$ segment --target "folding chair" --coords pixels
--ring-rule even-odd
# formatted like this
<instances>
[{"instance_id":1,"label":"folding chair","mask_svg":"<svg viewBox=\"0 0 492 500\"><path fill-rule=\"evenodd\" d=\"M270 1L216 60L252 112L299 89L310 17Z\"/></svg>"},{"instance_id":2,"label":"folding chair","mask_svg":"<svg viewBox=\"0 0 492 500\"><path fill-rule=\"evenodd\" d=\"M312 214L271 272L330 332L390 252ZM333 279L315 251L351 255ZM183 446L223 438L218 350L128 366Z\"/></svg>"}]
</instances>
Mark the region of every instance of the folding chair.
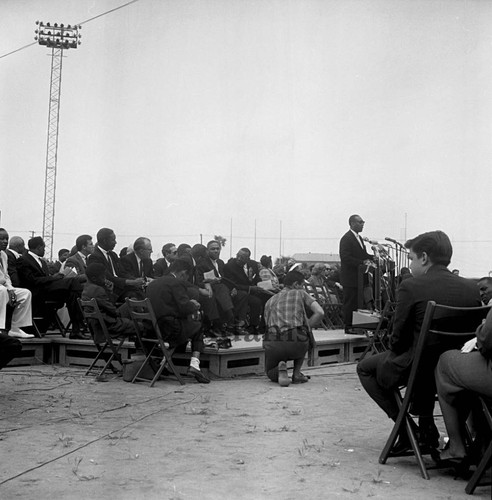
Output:
<instances>
[{"instance_id":1,"label":"folding chair","mask_svg":"<svg viewBox=\"0 0 492 500\"><path fill-rule=\"evenodd\" d=\"M326 284L323 285L324 295L327 300L325 305L325 309L328 317L334 328L343 328L344 326L342 310L342 306L338 292L330 290Z\"/></svg>"},{"instance_id":2,"label":"folding chair","mask_svg":"<svg viewBox=\"0 0 492 500\"><path fill-rule=\"evenodd\" d=\"M58 314L58 309L62 308L64 304L54 300L45 300L42 304L38 304L37 310L35 314L33 314L33 326L37 337L43 338L47 333L47 328L52 324L56 326L62 336L65 337L70 324L65 327Z\"/></svg>"},{"instance_id":3,"label":"folding chair","mask_svg":"<svg viewBox=\"0 0 492 500\"><path fill-rule=\"evenodd\" d=\"M379 322L373 335L369 339L369 343L359 359L359 362L363 360L367 353L371 351L372 353L377 354L386 351L388 347L387 342L393 326L394 315L396 307L396 302L387 301L383 309Z\"/></svg>"},{"instance_id":4,"label":"folding chair","mask_svg":"<svg viewBox=\"0 0 492 500\"><path fill-rule=\"evenodd\" d=\"M426 310L415 352L404 396L399 388L394 393L399 408L399 412L392 430L379 459L380 464L385 464L401 431L406 429L412 448L423 478L430 479L415 432L415 424L409 410L414 393L415 382L423 352L430 336L434 338L444 338L464 341L474 336L477 328L490 310L490 306L480 307L454 307L437 304L433 301L429 301Z\"/></svg>"},{"instance_id":5,"label":"folding chair","mask_svg":"<svg viewBox=\"0 0 492 500\"><path fill-rule=\"evenodd\" d=\"M492 465L492 441L491 439L485 451L478 464L476 469L465 488L466 494L472 495L475 489L479 484L484 474ZM478 396L481 404L485 419L490 430L492 433L492 401L489 400L481 396Z\"/></svg>"},{"instance_id":6,"label":"folding chair","mask_svg":"<svg viewBox=\"0 0 492 500\"><path fill-rule=\"evenodd\" d=\"M325 302L324 297L320 297L316 286L308 282L304 282L304 286L305 290L309 295L315 299L324 310L324 306ZM325 316L320 322L321 326L326 330L330 329L330 323L329 319Z\"/></svg>"},{"instance_id":7,"label":"folding chair","mask_svg":"<svg viewBox=\"0 0 492 500\"><path fill-rule=\"evenodd\" d=\"M109 367L115 373L117 372L112 363L114 359L122 365L122 360L119 351L126 339L124 338L113 340L109 333L105 322L95 298L88 300L83 300L79 298L77 300L82 312L91 332L94 343L98 349L98 353L85 374L86 376L92 371L96 364L101 358L106 362L102 369L95 377L100 378ZM96 342L96 335L95 326L99 327L103 333L105 341L102 345ZM112 353L107 360L103 359L108 347ZM97 324L94 325L91 320Z\"/></svg>"},{"instance_id":8,"label":"folding chair","mask_svg":"<svg viewBox=\"0 0 492 500\"><path fill-rule=\"evenodd\" d=\"M138 380L149 380L138 377L146 365L149 365L153 370L156 373L150 383L150 387L154 386L155 382L159 379L166 364L176 377L181 385L186 385L172 361L172 356L174 349L170 349L168 344L165 342L150 301L148 298L141 300L129 299L128 297L126 300L135 328L139 342L143 349L146 356L145 360L133 378L132 383ZM145 325L146 323L151 325L156 338L150 338L145 336ZM153 358L160 349L162 356L159 368L156 370Z\"/></svg>"}]
</instances>

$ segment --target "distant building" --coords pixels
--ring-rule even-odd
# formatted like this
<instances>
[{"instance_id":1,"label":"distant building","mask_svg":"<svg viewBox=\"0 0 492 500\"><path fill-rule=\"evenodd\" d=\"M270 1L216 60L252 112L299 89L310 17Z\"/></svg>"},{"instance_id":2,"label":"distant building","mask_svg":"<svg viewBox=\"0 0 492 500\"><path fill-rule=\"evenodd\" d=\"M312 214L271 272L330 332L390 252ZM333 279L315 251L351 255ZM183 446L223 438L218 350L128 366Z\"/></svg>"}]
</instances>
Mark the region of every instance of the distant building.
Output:
<instances>
[{"instance_id":1,"label":"distant building","mask_svg":"<svg viewBox=\"0 0 492 500\"><path fill-rule=\"evenodd\" d=\"M331 265L340 264L340 258L339 254L323 253L310 253L297 253L291 256L297 262L301 262L306 264L309 266L318 263L323 263Z\"/></svg>"}]
</instances>

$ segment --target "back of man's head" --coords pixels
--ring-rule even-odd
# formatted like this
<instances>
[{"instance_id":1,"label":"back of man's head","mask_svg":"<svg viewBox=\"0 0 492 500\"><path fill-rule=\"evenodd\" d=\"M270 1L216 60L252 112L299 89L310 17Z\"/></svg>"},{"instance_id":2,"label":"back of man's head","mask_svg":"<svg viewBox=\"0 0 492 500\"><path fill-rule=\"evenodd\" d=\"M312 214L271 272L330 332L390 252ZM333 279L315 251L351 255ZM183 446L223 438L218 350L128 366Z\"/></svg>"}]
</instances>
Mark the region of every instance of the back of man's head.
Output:
<instances>
[{"instance_id":1,"label":"back of man's head","mask_svg":"<svg viewBox=\"0 0 492 500\"><path fill-rule=\"evenodd\" d=\"M453 251L451 243L448 236L442 231L437 230L424 233L414 238L409 240L405 243L405 247L415 253L419 259L424 251L430 260L434 265L438 264L448 266L451 260Z\"/></svg>"},{"instance_id":2,"label":"back of man's head","mask_svg":"<svg viewBox=\"0 0 492 500\"><path fill-rule=\"evenodd\" d=\"M300 272L295 270L287 273L284 278L283 282L285 286L290 287L291 287L296 284L303 284L304 282L304 275Z\"/></svg>"},{"instance_id":3,"label":"back of man's head","mask_svg":"<svg viewBox=\"0 0 492 500\"><path fill-rule=\"evenodd\" d=\"M177 247L177 252L178 258L183 256L187 254L191 254L191 247L189 244L183 243Z\"/></svg>"},{"instance_id":4,"label":"back of man's head","mask_svg":"<svg viewBox=\"0 0 492 500\"><path fill-rule=\"evenodd\" d=\"M185 271L189 273L192 269L192 267L191 263L187 260L180 258L179 258L174 261L173 262L169 268L169 272L172 273L176 274Z\"/></svg>"},{"instance_id":5,"label":"back of man's head","mask_svg":"<svg viewBox=\"0 0 492 500\"><path fill-rule=\"evenodd\" d=\"M90 263L87 267L85 272L88 280L94 283L104 281L105 273L105 266L100 263Z\"/></svg>"},{"instance_id":6,"label":"back of man's head","mask_svg":"<svg viewBox=\"0 0 492 500\"><path fill-rule=\"evenodd\" d=\"M29 239L28 242L28 246L29 250L33 250L37 248L43 244L44 242L42 237L38 236Z\"/></svg>"},{"instance_id":7,"label":"back of man's head","mask_svg":"<svg viewBox=\"0 0 492 500\"><path fill-rule=\"evenodd\" d=\"M206 256L207 254L207 247L206 247L202 244L195 244L192 248L191 253L194 259L197 260Z\"/></svg>"},{"instance_id":8,"label":"back of man's head","mask_svg":"<svg viewBox=\"0 0 492 500\"><path fill-rule=\"evenodd\" d=\"M23 239L21 237L17 236L12 236L10 239L9 244L9 248L17 252L22 254L25 250L25 243Z\"/></svg>"}]
</instances>

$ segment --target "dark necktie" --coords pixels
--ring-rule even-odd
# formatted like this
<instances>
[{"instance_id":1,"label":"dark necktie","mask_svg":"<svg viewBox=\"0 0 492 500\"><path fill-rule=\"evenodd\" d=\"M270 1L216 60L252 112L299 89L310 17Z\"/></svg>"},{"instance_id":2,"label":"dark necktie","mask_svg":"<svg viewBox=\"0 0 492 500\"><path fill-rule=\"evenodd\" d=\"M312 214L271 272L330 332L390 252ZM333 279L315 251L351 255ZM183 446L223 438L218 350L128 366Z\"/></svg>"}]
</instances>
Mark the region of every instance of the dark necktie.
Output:
<instances>
[{"instance_id":1,"label":"dark necktie","mask_svg":"<svg viewBox=\"0 0 492 500\"><path fill-rule=\"evenodd\" d=\"M140 260L139 267L140 276L144 278L145 278L145 276L143 262L144 261Z\"/></svg>"}]
</instances>

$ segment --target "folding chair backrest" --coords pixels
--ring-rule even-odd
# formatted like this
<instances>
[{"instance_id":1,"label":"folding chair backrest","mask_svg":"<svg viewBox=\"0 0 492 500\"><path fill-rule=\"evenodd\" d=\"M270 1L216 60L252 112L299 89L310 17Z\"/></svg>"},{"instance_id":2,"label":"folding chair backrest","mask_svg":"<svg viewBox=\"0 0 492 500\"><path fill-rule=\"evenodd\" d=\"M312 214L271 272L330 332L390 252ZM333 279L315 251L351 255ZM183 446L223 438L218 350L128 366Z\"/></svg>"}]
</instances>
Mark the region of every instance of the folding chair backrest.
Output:
<instances>
[{"instance_id":1,"label":"folding chair backrest","mask_svg":"<svg viewBox=\"0 0 492 500\"><path fill-rule=\"evenodd\" d=\"M91 332L93 339L97 343L98 336L97 333L99 332L103 334L104 340L112 344L111 338L107 329L106 324L99 308L96 299L85 300L78 298L77 300L83 315L86 320Z\"/></svg>"},{"instance_id":2,"label":"folding chair backrest","mask_svg":"<svg viewBox=\"0 0 492 500\"><path fill-rule=\"evenodd\" d=\"M147 298L142 300L130 299L125 299L129 309L131 317L134 322L137 333L138 333L141 338L144 332L142 328L146 323L152 326L152 329L158 340L164 344L164 340L151 304L150 300Z\"/></svg>"},{"instance_id":3,"label":"folding chair backrest","mask_svg":"<svg viewBox=\"0 0 492 500\"><path fill-rule=\"evenodd\" d=\"M305 291L319 302L319 295L315 285L312 284L308 282L304 282L304 285Z\"/></svg>"}]
</instances>

